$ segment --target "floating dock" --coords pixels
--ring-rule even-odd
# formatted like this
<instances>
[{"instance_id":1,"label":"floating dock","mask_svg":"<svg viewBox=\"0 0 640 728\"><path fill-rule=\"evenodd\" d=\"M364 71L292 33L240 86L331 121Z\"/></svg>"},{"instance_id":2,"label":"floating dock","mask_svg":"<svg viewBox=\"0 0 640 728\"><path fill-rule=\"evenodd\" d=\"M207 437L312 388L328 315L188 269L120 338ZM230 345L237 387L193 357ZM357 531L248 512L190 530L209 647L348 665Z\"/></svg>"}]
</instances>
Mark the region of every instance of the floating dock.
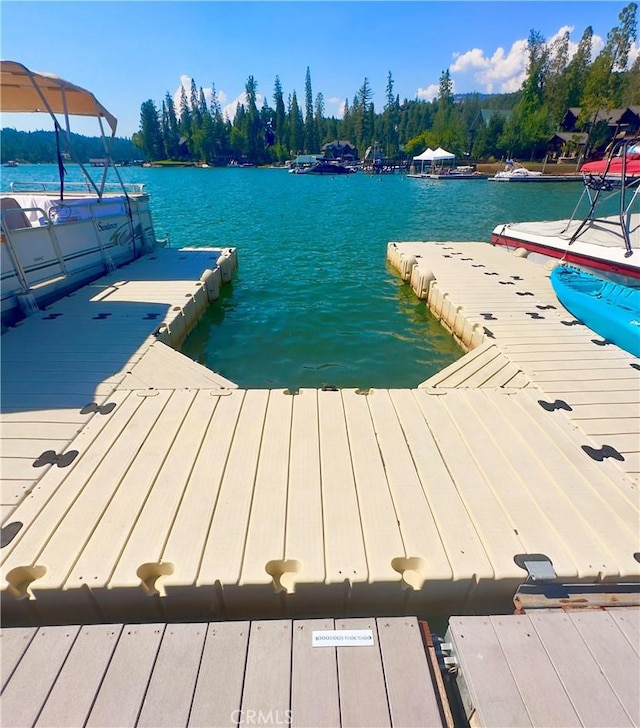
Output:
<instances>
[{"instance_id":1,"label":"floating dock","mask_svg":"<svg viewBox=\"0 0 640 728\"><path fill-rule=\"evenodd\" d=\"M374 667L355 650L329 691L331 725L352 725L365 710L368 725L452 725L433 667L429 684L421 678L420 711L410 684L427 669L428 648L406 677L392 677L404 658L387 667L380 624L418 631L415 618L478 614L509 615L532 579L573 586L553 604L564 608L596 603L582 591L593 588L604 606L631 604L622 669L606 675L620 704L610 710L640 725L628 679L638 661L639 503L639 360L600 339L564 311L553 294L546 269L486 243L391 243L388 260L467 352L461 359L413 389L246 390L175 351L237 265L234 249L164 250L114 272L20 323L2 336L2 534L1 551L4 691L2 715L16 716L14 724L57 725L70 682L83 675L77 719L103 724L110 696L133 674L121 725L182 725L228 704L204 697L197 676L208 675L217 635L241 640L240 650L223 647L225 671L240 677L234 695L236 709L294 710L295 687L296 664L307 665L308 644L297 659L299 632L320 621L339 630L367 623L379 638ZM479 725L493 725L494 715L511 716L512 707L494 702L474 652L465 656L459 644L477 631L493 657L501 640L495 616L467 623L464 616L449 619L457 643L456 670ZM578 706L603 687L572 696L559 666L544 679L564 686L563 715L573 706L577 725L592 725L598 709ZM315 725L325 706L306 693L295 703L296 725ZM547 725L539 704L531 708L519 686L518 724ZM184 668L184 690L167 704L167 681ZM27 701L35 664L43 671L38 695ZM580 627L574 621L552 632L559 637ZM592 653L602 675L609 655ZM418 642L403 645L401 655L416 654ZM362 689L360 676L370 676L376 690ZM332 649L332 676L343 648ZM272 649L287 657L275 670ZM487 643L488 621L496 634ZM533 660L547 647L534 646ZM237 665L230 654L246 656Z\"/></svg>"},{"instance_id":2,"label":"floating dock","mask_svg":"<svg viewBox=\"0 0 640 728\"><path fill-rule=\"evenodd\" d=\"M544 269L486 244L391 244L390 259L428 302L434 312L471 353L414 390L244 390L177 353L162 340L177 345L208 303L205 280L234 256L229 251L167 250L117 271L27 320L3 336L3 618L6 624L24 624L148 620L477 613L510 610L515 591L529 574L516 562L530 554L545 554L561 581L592 582L638 581L638 361L612 346L593 343L594 335L571 320L554 299Z\"/></svg>"}]
</instances>

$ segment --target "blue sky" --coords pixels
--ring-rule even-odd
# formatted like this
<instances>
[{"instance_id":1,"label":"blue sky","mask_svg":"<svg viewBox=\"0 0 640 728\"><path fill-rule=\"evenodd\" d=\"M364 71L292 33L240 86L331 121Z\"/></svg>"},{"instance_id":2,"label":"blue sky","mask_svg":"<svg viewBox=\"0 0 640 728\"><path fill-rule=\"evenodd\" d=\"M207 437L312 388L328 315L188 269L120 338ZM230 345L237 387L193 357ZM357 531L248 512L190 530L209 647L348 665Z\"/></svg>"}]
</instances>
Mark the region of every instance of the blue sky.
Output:
<instances>
[{"instance_id":1,"label":"blue sky","mask_svg":"<svg viewBox=\"0 0 640 728\"><path fill-rule=\"evenodd\" d=\"M518 89L523 76L528 33L534 28L550 41L563 27L571 30L570 41L576 45L588 24L594 28L594 49L599 50L626 2L574 1L562 2L415 0L408 2L272 1L246 2L144 0L139 2L92 0L80 2L41 2L2 0L1 58L20 62L33 70L50 72L88 89L119 119L118 136L129 136L138 129L141 103L152 98L159 107L166 93L176 94L184 81L189 89L191 79L207 91L213 82L230 116L250 74L257 80L258 92L272 104L275 76L279 76L286 96L294 91L303 104L306 68L310 67L313 95L324 94L326 113L338 115L345 99L351 100L367 76L377 111L383 108L388 71L392 72L395 93L402 99L433 98L441 72L449 67L456 92L504 92ZM46 116L3 115L2 125L21 129L52 128ZM80 133L95 133L85 120L73 126Z\"/></svg>"}]
</instances>

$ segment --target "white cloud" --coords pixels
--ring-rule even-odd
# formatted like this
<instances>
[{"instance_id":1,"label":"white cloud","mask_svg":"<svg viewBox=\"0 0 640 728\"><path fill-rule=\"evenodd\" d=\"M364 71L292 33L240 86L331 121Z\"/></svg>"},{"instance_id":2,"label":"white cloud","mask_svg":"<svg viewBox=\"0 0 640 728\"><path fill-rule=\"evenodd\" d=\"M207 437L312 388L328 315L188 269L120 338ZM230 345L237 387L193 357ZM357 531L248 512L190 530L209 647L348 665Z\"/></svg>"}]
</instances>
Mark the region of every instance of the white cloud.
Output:
<instances>
[{"instance_id":1,"label":"white cloud","mask_svg":"<svg viewBox=\"0 0 640 728\"><path fill-rule=\"evenodd\" d=\"M475 48L463 54L454 53L455 62L451 65L449 70L452 72L459 72L463 73L475 68L486 68L490 61L484 57L484 53L481 49Z\"/></svg>"},{"instance_id":2,"label":"white cloud","mask_svg":"<svg viewBox=\"0 0 640 728\"><path fill-rule=\"evenodd\" d=\"M332 97L325 100L325 104L326 114L330 116L334 116L340 119L344 117L345 103L345 99L337 97Z\"/></svg>"},{"instance_id":3,"label":"white cloud","mask_svg":"<svg viewBox=\"0 0 640 728\"><path fill-rule=\"evenodd\" d=\"M416 92L416 97L427 101L431 101L438 97L439 88L439 84L431 84L425 88L418 88Z\"/></svg>"},{"instance_id":4,"label":"white cloud","mask_svg":"<svg viewBox=\"0 0 640 728\"><path fill-rule=\"evenodd\" d=\"M519 90L526 78L527 68L527 39L519 39L514 42L508 50L500 46L490 55L480 48L474 48L463 53L453 53L453 62L449 68L450 72L459 76L471 76L472 83L464 84L488 93L509 93ZM574 26L561 26L554 35L547 39L548 46L567 32L570 34L568 56L569 60L574 56L579 43L570 38L574 30ZM594 34L592 40L592 60L604 49L605 41L599 36ZM433 88L432 86L425 90L419 89L420 98L429 98ZM640 51L640 47L633 45L630 55L631 63Z\"/></svg>"},{"instance_id":5,"label":"white cloud","mask_svg":"<svg viewBox=\"0 0 640 728\"><path fill-rule=\"evenodd\" d=\"M222 111L223 117L227 118L231 121L233 121L239 104L243 104L246 108L248 106L246 93L243 92L230 102L223 106ZM256 105L259 110L263 105L264 97L260 94L256 92Z\"/></svg>"}]
</instances>

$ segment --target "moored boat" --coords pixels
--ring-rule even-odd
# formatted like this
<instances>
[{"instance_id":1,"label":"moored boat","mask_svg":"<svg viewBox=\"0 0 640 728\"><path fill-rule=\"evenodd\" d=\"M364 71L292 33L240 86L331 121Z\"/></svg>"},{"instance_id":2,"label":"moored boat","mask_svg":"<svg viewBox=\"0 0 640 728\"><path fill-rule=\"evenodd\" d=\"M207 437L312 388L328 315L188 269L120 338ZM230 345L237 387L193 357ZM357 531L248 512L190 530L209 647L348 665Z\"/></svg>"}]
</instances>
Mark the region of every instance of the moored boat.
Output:
<instances>
[{"instance_id":1,"label":"moored boat","mask_svg":"<svg viewBox=\"0 0 640 728\"><path fill-rule=\"evenodd\" d=\"M582 175L547 175L540 171L533 171L526 168L522 165L514 160L508 159L505 165L505 169L488 178L490 181L499 182L525 182L538 183L561 182L573 182L582 180Z\"/></svg>"},{"instance_id":2,"label":"moored boat","mask_svg":"<svg viewBox=\"0 0 640 728\"><path fill-rule=\"evenodd\" d=\"M318 175L337 175L352 174L356 172L356 169L344 165L337 162L327 161L319 161L308 167L299 167L294 170L289 170L297 174Z\"/></svg>"},{"instance_id":3,"label":"moored boat","mask_svg":"<svg viewBox=\"0 0 640 728\"><path fill-rule=\"evenodd\" d=\"M597 334L635 356L640 357L640 290L601 279L585 271L573 267L557 266L552 272L550 277L553 288L560 302L571 314Z\"/></svg>"},{"instance_id":4,"label":"moored boat","mask_svg":"<svg viewBox=\"0 0 640 728\"><path fill-rule=\"evenodd\" d=\"M550 258L560 259L567 263L615 277L616 282L628 283L640 281L640 255L637 251L640 246L640 212L637 208L640 177L610 173L611 166L604 166L601 174L585 174L583 191L571 218L551 221L505 223L496 226L492 232L490 242L495 245L502 245L515 249L521 248L528 254L537 254ZM588 203L588 212L583 216L578 216L577 212L582 202ZM612 157L617 157L619 149L633 143L626 141L615 147ZM617 203L618 214L611 214L613 202Z\"/></svg>"},{"instance_id":5,"label":"moored boat","mask_svg":"<svg viewBox=\"0 0 640 728\"><path fill-rule=\"evenodd\" d=\"M8 192L0 194L2 242L0 249L2 274L1 291L3 328L90 281L153 250L157 243L148 198L142 185L125 185L108 152L115 136L117 120L90 92L56 76L31 71L22 64L10 61L1 61L0 108L4 112L31 113L35 110L50 114L56 133L59 175L59 183L13 183ZM70 116L93 117L97 120L105 151L95 179L75 153L70 132ZM66 153L79 167L86 181L80 185L66 183L63 157ZM111 169L114 183L107 181ZM105 135L105 123L111 135Z\"/></svg>"}]
</instances>

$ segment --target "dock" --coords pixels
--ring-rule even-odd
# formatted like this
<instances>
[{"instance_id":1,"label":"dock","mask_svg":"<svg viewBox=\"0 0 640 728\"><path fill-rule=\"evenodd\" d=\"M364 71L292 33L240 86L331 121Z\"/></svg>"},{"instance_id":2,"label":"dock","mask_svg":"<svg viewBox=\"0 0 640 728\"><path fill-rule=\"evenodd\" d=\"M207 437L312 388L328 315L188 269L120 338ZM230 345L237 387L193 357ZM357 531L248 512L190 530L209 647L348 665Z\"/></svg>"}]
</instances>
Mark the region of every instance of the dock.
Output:
<instances>
[{"instance_id":1,"label":"dock","mask_svg":"<svg viewBox=\"0 0 640 728\"><path fill-rule=\"evenodd\" d=\"M113 649L128 633L126 625L157 625L151 654L177 622L196 625L198 647L217 623L280 624L290 630L306 620L379 620L512 614L516 592L541 570L555 583L611 588L640 583L639 541L640 386L638 360L598 337L575 320L557 303L544 268L486 243L390 243L387 259L467 353L458 361L412 389L246 389L179 354L178 347L236 267L235 249L165 249L115 271L24 321L2 336L2 513L1 582L3 636L18 629L30 646L37 634L56 635L68 649L96 631ZM159 725L157 714L147 722L139 702L134 723ZM393 719L386 694L387 722L366 724L410 725Z\"/></svg>"},{"instance_id":2,"label":"dock","mask_svg":"<svg viewBox=\"0 0 640 728\"><path fill-rule=\"evenodd\" d=\"M455 725L494 726L636 726L640 725L638 631L638 610L617 608L602 612L585 611L568 613L556 610L492 617L456 617L451 620L445 644L433 639L427 623L404 617L373 618L48 626L2 630L2 726L148 726L157 727L273 725L301 728L356 726L411 728L451 728ZM317 636L352 635L354 629L366 641L361 644L319 646Z\"/></svg>"}]
</instances>

